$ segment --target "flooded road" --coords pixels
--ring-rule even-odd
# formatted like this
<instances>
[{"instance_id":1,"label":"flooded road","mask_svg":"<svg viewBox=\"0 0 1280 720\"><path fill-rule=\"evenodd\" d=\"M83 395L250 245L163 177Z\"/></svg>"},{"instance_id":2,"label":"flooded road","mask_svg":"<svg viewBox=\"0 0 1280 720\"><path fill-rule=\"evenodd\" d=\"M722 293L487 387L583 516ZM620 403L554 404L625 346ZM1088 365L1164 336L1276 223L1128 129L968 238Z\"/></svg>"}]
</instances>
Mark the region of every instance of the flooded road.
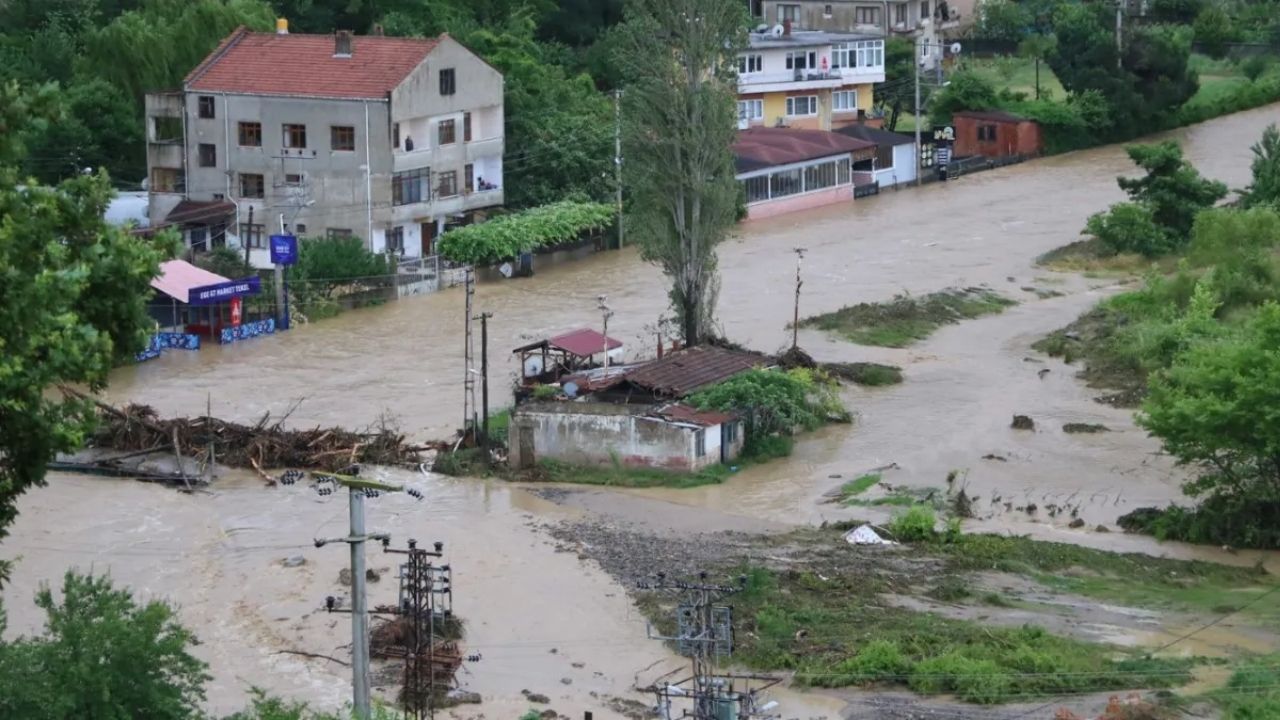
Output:
<instances>
[{"instance_id":1,"label":"flooded road","mask_svg":"<svg viewBox=\"0 0 1280 720\"><path fill-rule=\"evenodd\" d=\"M640 668L677 662L653 641L619 585L572 553L560 552L534 525L580 512L632 520L668 513L713 527L766 528L852 517L878 519L870 509L843 509L819 502L824 494L871 468L896 463L885 482L937 488L956 469L981 518L973 527L1114 548L1250 563L1256 559L1096 531L1130 509L1177 499L1182 475L1123 411L1096 403L1068 365L1033 354L1029 344L1119 289L1108 281L1048 273L1033 267L1036 256L1076 239L1086 217L1123 197L1113 179L1133 169L1122 148L1108 146L743 226L720 250L722 287L718 314L726 337L766 352L785 346L792 310L794 247L807 247L802 314L810 315L858 302L983 283L1021 303L1002 314L943 328L927 341L903 350L860 347L805 330L800 344L819 360L878 361L902 365L906 383L891 388L844 390L857 421L802 438L792 458L741 472L722 485L697 490L590 491L558 506L515 486L400 474L425 491L426 503L393 497L370 503L369 527L423 542L442 539L456 568L457 611L468 620L468 649L485 655L462 679L504 718L523 712L522 688L550 695L554 709L570 715L598 706L589 693L625 695ZM254 478L224 478L207 494L188 496L136 483L54 476L50 487L26 495L5 555L22 555L6 597L13 632L35 631L40 619L24 599L68 566L106 570L147 597L168 597L205 643L199 650L214 666L209 705L217 713L238 709L252 684L331 707L347 696L346 668L277 652L290 649L345 657L348 617L317 612L326 594L342 594L335 578L347 555L339 548L313 549L311 538L343 534L345 498L319 498L300 489L264 489ZM247 421L301 402L290 422L361 427L388 413L415 439L448 435L461 421L463 295L457 289L355 312L269 338L164 357L114 373L108 399L148 403L166 415L212 414ZM629 249L541 270L536 278L479 285L475 310L491 312L491 385L500 404L516 371L509 348L557 332L599 323L596 297L604 294L615 312L609 330L639 356L652 354L652 326L668 305L662 276ZM1280 113L1275 105L1172 133L1202 172L1238 188L1248 181L1250 146ZM1067 517L1005 509L1020 506L1077 505L1087 528L1070 531ZM789 698L788 717L834 715L832 700ZM1113 432L1066 436L1064 422L1103 423ZM375 605L394 597L394 578L371 589ZM1009 429L1015 412L1035 419L1035 433ZM1064 295L1042 300L1022 286L1056 289ZM303 555L307 565L285 569L282 558ZM393 565L371 550L370 567Z\"/></svg>"}]
</instances>

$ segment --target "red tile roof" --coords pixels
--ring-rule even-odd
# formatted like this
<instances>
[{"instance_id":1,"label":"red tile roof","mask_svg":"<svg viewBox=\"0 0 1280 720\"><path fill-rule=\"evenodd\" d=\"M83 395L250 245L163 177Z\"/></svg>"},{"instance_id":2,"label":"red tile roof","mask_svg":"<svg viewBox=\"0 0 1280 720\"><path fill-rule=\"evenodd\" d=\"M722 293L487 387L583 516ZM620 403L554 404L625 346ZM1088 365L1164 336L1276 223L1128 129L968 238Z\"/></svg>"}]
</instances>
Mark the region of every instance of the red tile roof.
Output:
<instances>
[{"instance_id":1,"label":"red tile roof","mask_svg":"<svg viewBox=\"0 0 1280 720\"><path fill-rule=\"evenodd\" d=\"M622 347L622 342L612 338L606 338L603 334L591 329L580 329L551 338L548 342L551 347L557 348L576 356L585 358L602 352L606 346L610 350Z\"/></svg>"},{"instance_id":2,"label":"red tile roof","mask_svg":"<svg viewBox=\"0 0 1280 720\"><path fill-rule=\"evenodd\" d=\"M670 354L663 358L640 366L626 374L625 380L633 385L657 394L672 397L683 397L701 388L715 384L762 364L762 357L710 346L699 346Z\"/></svg>"},{"instance_id":3,"label":"red tile roof","mask_svg":"<svg viewBox=\"0 0 1280 720\"><path fill-rule=\"evenodd\" d=\"M189 90L259 95L341 98L382 98L399 84L437 45L438 39L399 38L379 36L352 36L352 54L348 57L334 57L335 37L330 35L254 33L241 26L229 36L208 57L187 76L185 83Z\"/></svg>"},{"instance_id":4,"label":"red tile roof","mask_svg":"<svg viewBox=\"0 0 1280 720\"><path fill-rule=\"evenodd\" d=\"M760 127L739 131L732 147L739 172L850 153L876 147L874 142L827 131L789 128L770 128Z\"/></svg>"}]
</instances>

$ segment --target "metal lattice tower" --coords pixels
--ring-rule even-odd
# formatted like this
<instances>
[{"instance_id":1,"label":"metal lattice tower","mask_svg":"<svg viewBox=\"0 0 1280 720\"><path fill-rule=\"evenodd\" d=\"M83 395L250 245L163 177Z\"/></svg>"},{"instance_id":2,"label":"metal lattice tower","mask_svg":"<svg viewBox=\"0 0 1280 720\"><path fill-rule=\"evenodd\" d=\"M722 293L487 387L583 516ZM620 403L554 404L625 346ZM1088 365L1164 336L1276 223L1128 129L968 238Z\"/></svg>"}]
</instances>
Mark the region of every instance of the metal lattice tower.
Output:
<instances>
[{"instance_id":1,"label":"metal lattice tower","mask_svg":"<svg viewBox=\"0 0 1280 720\"><path fill-rule=\"evenodd\" d=\"M640 589L665 592L676 597L676 636L655 635L650 628L650 637L673 642L680 654L692 658L692 675L676 680L669 680L674 673L659 678L650 689L656 696L660 720L688 719L693 720L766 720L778 703L760 704L760 693L778 683L779 679L764 675L717 674L714 667L720 659L730 656L733 649L732 608L719 603L726 597L742 590L747 582L744 575L736 586L709 584L706 573L701 573L698 582L672 581L660 573L654 581L638 583ZM689 705L678 715L672 715L675 702Z\"/></svg>"},{"instance_id":2,"label":"metal lattice tower","mask_svg":"<svg viewBox=\"0 0 1280 720\"><path fill-rule=\"evenodd\" d=\"M438 639L439 635L453 619L451 569L449 565L435 565L430 558L443 557L443 543L435 542L432 550L418 548L415 540L409 540L407 549L394 549L383 546L386 552L407 555L407 562L400 565L400 584L397 614L406 620L402 651L405 663L403 703L407 718L418 720L434 717L435 700L440 693L446 691L455 671L462 660L456 644Z\"/></svg>"}]
</instances>

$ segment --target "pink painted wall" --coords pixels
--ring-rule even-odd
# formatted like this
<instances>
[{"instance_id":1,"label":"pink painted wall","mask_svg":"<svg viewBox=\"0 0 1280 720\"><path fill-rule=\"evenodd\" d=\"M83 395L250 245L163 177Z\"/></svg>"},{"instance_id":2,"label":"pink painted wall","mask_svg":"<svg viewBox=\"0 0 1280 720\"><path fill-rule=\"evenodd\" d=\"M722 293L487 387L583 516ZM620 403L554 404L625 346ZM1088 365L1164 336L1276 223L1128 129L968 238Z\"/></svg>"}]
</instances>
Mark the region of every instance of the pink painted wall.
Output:
<instances>
[{"instance_id":1,"label":"pink painted wall","mask_svg":"<svg viewBox=\"0 0 1280 720\"><path fill-rule=\"evenodd\" d=\"M853 200L853 186L843 186L805 194L772 200L749 206L748 211L748 220L759 219L840 202Z\"/></svg>"}]
</instances>

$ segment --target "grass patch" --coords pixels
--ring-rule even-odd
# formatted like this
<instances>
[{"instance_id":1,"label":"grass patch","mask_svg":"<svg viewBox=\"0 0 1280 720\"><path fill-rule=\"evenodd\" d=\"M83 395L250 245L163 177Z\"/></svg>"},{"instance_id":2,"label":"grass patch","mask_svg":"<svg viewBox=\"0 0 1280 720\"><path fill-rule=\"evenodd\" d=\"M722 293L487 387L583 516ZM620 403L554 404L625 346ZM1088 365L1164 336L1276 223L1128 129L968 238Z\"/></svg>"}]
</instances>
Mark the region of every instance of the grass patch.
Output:
<instances>
[{"instance_id":1,"label":"grass patch","mask_svg":"<svg viewBox=\"0 0 1280 720\"><path fill-rule=\"evenodd\" d=\"M579 465L543 459L538 465L535 478L542 481L593 485L642 488L657 487L688 488L721 483L732 473L729 467L721 464L712 465L693 473L644 468L624 467L616 463L609 466Z\"/></svg>"},{"instance_id":2,"label":"grass patch","mask_svg":"<svg viewBox=\"0 0 1280 720\"><path fill-rule=\"evenodd\" d=\"M511 419L511 409L507 408L500 411L489 416L488 425L488 429L491 440L500 443L504 446L508 443L508 432Z\"/></svg>"},{"instance_id":3,"label":"grass patch","mask_svg":"<svg viewBox=\"0 0 1280 720\"><path fill-rule=\"evenodd\" d=\"M1280 653L1249 660L1234 671L1225 687L1210 694L1210 698L1217 702L1223 711L1224 720L1261 720L1280 717Z\"/></svg>"},{"instance_id":4,"label":"grass patch","mask_svg":"<svg viewBox=\"0 0 1280 720\"><path fill-rule=\"evenodd\" d=\"M1034 59L1015 56L985 58L968 58L963 61L964 69L972 72L988 80L998 89L1006 89L1012 92L1025 93L1028 99L1035 99L1036 75L1036 63ZM1060 101L1066 98L1066 92L1058 79L1046 62L1040 62L1039 79L1042 96Z\"/></svg>"},{"instance_id":5,"label":"grass patch","mask_svg":"<svg viewBox=\"0 0 1280 720\"><path fill-rule=\"evenodd\" d=\"M750 570L747 590L734 598L739 644L733 659L757 670L794 670L797 684L827 687L878 684L904 685L922 694L952 693L971 703L993 704L1067 693L1175 686L1187 681L1191 660L1142 659L1137 653L1057 636L1037 627L999 628L886 606L874 600L880 584L854 571L832 577L804 571L774 572L757 568ZM950 595L965 589L949 584L937 590Z\"/></svg>"},{"instance_id":6,"label":"grass patch","mask_svg":"<svg viewBox=\"0 0 1280 720\"><path fill-rule=\"evenodd\" d=\"M990 290L981 288L945 290L922 296L898 295L888 302L876 303L863 303L802 320L801 325L839 334L857 344L891 347L904 347L929 335L941 326L998 312L1016 303Z\"/></svg>"},{"instance_id":7,"label":"grass patch","mask_svg":"<svg viewBox=\"0 0 1280 720\"><path fill-rule=\"evenodd\" d=\"M908 508L919 505L938 511L945 509L947 502L946 493L939 488L899 486L893 486L886 490L885 494L871 498L865 498L855 495L843 495L843 489L841 499L845 505L867 507L901 507ZM877 484L880 480L880 476L875 474ZM863 478L859 478L854 484Z\"/></svg>"},{"instance_id":8,"label":"grass patch","mask_svg":"<svg viewBox=\"0 0 1280 720\"><path fill-rule=\"evenodd\" d=\"M859 362L855 363L824 363L821 368L836 377L848 380L861 386L872 387L883 386L902 383L903 379L901 368L894 366L868 362Z\"/></svg>"},{"instance_id":9,"label":"grass patch","mask_svg":"<svg viewBox=\"0 0 1280 720\"><path fill-rule=\"evenodd\" d=\"M1063 425L1063 432L1070 434L1077 434L1081 433L1090 434L1108 432L1109 428L1105 425L1093 423L1067 423Z\"/></svg>"},{"instance_id":10,"label":"grass patch","mask_svg":"<svg viewBox=\"0 0 1280 720\"><path fill-rule=\"evenodd\" d=\"M1259 569L1221 565L1207 562L1164 559L1142 554L1116 554L1069 544L1037 541L1026 538L989 535L966 535L947 542L930 543L930 548L945 557L950 572L993 570L1026 575L1058 590L1133 606L1218 613L1224 606L1239 608L1276 585L1277 580ZM1263 601L1245 611L1280 619L1280 609Z\"/></svg>"},{"instance_id":11,"label":"grass patch","mask_svg":"<svg viewBox=\"0 0 1280 720\"><path fill-rule=\"evenodd\" d=\"M845 501L860 495L873 486L880 482L882 476L877 473L873 473L863 475L843 485L840 491L840 500Z\"/></svg>"},{"instance_id":12,"label":"grass patch","mask_svg":"<svg viewBox=\"0 0 1280 720\"><path fill-rule=\"evenodd\" d=\"M1096 237L1077 241L1050 251L1037 258L1037 266L1060 272L1074 272L1096 277L1122 277L1139 275L1155 267L1167 270L1172 268L1174 260L1167 258L1156 260L1137 254L1126 253L1120 254L1111 253Z\"/></svg>"}]
</instances>

